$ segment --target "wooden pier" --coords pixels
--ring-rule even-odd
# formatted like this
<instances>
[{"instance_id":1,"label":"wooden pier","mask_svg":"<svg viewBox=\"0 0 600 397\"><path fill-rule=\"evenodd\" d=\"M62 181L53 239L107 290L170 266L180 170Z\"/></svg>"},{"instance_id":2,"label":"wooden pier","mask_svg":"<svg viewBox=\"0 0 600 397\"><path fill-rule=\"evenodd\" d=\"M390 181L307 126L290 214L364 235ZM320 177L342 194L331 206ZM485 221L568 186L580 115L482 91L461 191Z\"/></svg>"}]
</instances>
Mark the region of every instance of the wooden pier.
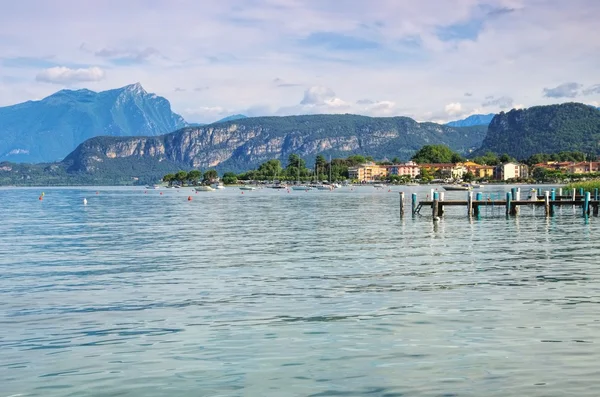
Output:
<instances>
[{"instance_id":1,"label":"wooden pier","mask_svg":"<svg viewBox=\"0 0 600 397\"><path fill-rule=\"evenodd\" d=\"M418 201L416 192L411 195L411 211L413 216L420 215L423 208L430 208L433 220L437 220L444 215L445 208L450 206L465 207L469 217L479 217L484 208L493 208L504 207L506 216L515 216L519 214L521 207L543 207L545 216L554 216L556 207L568 206L575 207L581 207L582 216L587 217L591 215L598 216L600 209L600 194L597 188L593 193L573 190L563 193L563 189L553 189L542 192L541 189L532 192L528 199L521 199L521 193L519 188L514 188L507 192L505 198L501 199L498 197L494 199L490 195L485 199L483 192L467 192L466 200L445 200L445 192L431 191L431 199L429 195L426 200ZM400 191L400 214L402 218L405 213L405 193Z\"/></svg>"}]
</instances>

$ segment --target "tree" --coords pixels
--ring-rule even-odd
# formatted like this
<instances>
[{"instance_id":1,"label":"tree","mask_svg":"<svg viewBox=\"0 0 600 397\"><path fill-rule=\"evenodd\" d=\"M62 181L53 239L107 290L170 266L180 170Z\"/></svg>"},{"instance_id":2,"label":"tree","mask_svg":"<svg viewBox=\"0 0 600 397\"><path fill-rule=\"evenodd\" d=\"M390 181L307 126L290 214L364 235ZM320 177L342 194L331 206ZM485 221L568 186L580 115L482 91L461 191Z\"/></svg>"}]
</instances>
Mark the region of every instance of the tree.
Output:
<instances>
[{"instance_id":1,"label":"tree","mask_svg":"<svg viewBox=\"0 0 600 397\"><path fill-rule=\"evenodd\" d=\"M163 178L162 180L170 186L175 179L175 175L173 174L166 174Z\"/></svg>"},{"instance_id":2,"label":"tree","mask_svg":"<svg viewBox=\"0 0 600 397\"><path fill-rule=\"evenodd\" d=\"M500 163L504 164L507 163L513 163L517 161L512 157L509 155L505 153L506 154L502 154L499 158Z\"/></svg>"},{"instance_id":3,"label":"tree","mask_svg":"<svg viewBox=\"0 0 600 397\"><path fill-rule=\"evenodd\" d=\"M291 153L288 157L288 163L286 168L291 169L289 168L300 169L304 169L306 165L305 161L297 154L296 154Z\"/></svg>"},{"instance_id":4,"label":"tree","mask_svg":"<svg viewBox=\"0 0 600 397\"><path fill-rule=\"evenodd\" d=\"M475 179L475 175L470 171L469 171L465 173L462 178L464 182L470 182L474 180Z\"/></svg>"},{"instance_id":5,"label":"tree","mask_svg":"<svg viewBox=\"0 0 600 397\"><path fill-rule=\"evenodd\" d=\"M237 183L238 179L235 173L231 172L227 172L223 174L222 180L224 184L228 184L228 185Z\"/></svg>"},{"instance_id":6,"label":"tree","mask_svg":"<svg viewBox=\"0 0 600 397\"><path fill-rule=\"evenodd\" d=\"M421 168L420 171L419 178L424 181L430 181L434 179L430 172L428 168Z\"/></svg>"},{"instance_id":7,"label":"tree","mask_svg":"<svg viewBox=\"0 0 600 397\"><path fill-rule=\"evenodd\" d=\"M203 182L212 182L218 178L218 174L216 170L212 170L212 169L204 172L203 177Z\"/></svg>"},{"instance_id":8,"label":"tree","mask_svg":"<svg viewBox=\"0 0 600 397\"><path fill-rule=\"evenodd\" d=\"M417 163L421 164L426 163L451 163L460 162L464 160L459 154L452 151L448 146L442 145L425 145L413 155L411 159Z\"/></svg>"},{"instance_id":9,"label":"tree","mask_svg":"<svg viewBox=\"0 0 600 397\"><path fill-rule=\"evenodd\" d=\"M500 164L500 161L498 155L490 151L488 151L485 155L476 157L472 159L472 161L478 164L482 165L495 166Z\"/></svg>"},{"instance_id":10,"label":"tree","mask_svg":"<svg viewBox=\"0 0 600 397\"><path fill-rule=\"evenodd\" d=\"M397 164L401 163L401 161L398 157L394 157L391 161L393 164Z\"/></svg>"},{"instance_id":11,"label":"tree","mask_svg":"<svg viewBox=\"0 0 600 397\"><path fill-rule=\"evenodd\" d=\"M264 179L271 179L271 178L275 179L279 176L282 175L283 169L282 169L280 161L276 159L272 159L260 165L257 171L257 177Z\"/></svg>"},{"instance_id":12,"label":"tree","mask_svg":"<svg viewBox=\"0 0 600 397\"><path fill-rule=\"evenodd\" d=\"M187 175L189 174L185 171L181 170L182 171L178 171L175 175L174 181L180 182L178 183L181 185L185 184L183 183L188 179Z\"/></svg>"},{"instance_id":13,"label":"tree","mask_svg":"<svg viewBox=\"0 0 600 397\"><path fill-rule=\"evenodd\" d=\"M188 181L192 182L192 184L196 185L202 176L202 174L200 170L192 170L188 172L187 177Z\"/></svg>"}]
</instances>

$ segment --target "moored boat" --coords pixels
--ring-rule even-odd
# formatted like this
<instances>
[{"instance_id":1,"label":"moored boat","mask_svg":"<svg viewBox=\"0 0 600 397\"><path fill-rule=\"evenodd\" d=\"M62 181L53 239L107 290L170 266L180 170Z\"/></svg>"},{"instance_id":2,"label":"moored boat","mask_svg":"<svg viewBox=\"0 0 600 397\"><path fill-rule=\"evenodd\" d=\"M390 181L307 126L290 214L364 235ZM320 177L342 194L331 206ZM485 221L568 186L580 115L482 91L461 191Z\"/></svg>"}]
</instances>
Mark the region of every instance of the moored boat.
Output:
<instances>
[{"instance_id":1,"label":"moored boat","mask_svg":"<svg viewBox=\"0 0 600 397\"><path fill-rule=\"evenodd\" d=\"M256 187L253 186L243 185L239 187L240 190L249 191L256 190Z\"/></svg>"},{"instance_id":2,"label":"moored boat","mask_svg":"<svg viewBox=\"0 0 600 397\"><path fill-rule=\"evenodd\" d=\"M460 184L457 184L453 185L447 185L441 186L447 191L467 191L472 190L472 186L471 186L467 184L458 185Z\"/></svg>"},{"instance_id":3,"label":"moored boat","mask_svg":"<svg viewBox=\"0 0 600 397\"><path fill-rule=\"evenodd\" d=\"M201 192L210 191L214 191L215 189L213 187L209 186L199 186L195 188L196 191Z\"/></svg>"}]
</instances>

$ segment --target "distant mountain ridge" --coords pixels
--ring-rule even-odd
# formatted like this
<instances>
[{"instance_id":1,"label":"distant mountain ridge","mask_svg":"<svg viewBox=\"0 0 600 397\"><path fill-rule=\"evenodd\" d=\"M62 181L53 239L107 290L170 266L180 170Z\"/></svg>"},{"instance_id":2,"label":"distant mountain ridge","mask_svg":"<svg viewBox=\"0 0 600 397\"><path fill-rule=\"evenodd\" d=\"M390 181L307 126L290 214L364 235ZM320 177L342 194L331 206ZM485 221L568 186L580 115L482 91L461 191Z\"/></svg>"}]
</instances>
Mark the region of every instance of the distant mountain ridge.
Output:
<instances>
[{"instance_id":1,"label":"distant mountain ridge","mask_svg":"<svg viewBox=\"0 0 600 397\"><path fill-rule=\"evenodd\" d=\"M500 154L505 153L519 159L524 159L536 153L557 153L563 151L579 151L596 155L600 154L600 109L580 103L564 103L557 105L537 106L524 109L514 109L508 112L502 112L495 116L489 126L487 134L480 149L473 154L477 155L490 151Z\"/></svg>"},{"instance_id":2,"label":"distant mountain ridge","mask_svg":"<svg viewBox=\"0 0 600 397\"><path fill-rule=\"evenodd\" d=\"M493 112L489 114L478 114L472 115L464 119L453 121L446 123L446 125L454 127L463 127L485 125L489 125L489 124L495 115Z\"/></svg>"},{"instance_id":3,"label":"distant mountain ridge","mask_svg":"<svg viewBox=\"0 0 600 397\"><path fill-rule=\"evenodd\" d=\"M342 115L317 115L246 118L199 127L189 127L166 135L154 137L96 137L83 143L65 159L71 172L103 173L108 169L113 169L118 162L138 160L158 164L177 164L185 168L216 168L223 171L243 171L257 167L260 163L272 159L280 159L284 164L290 153L300 154L310 164L318 154L334 157L344 157L354 154L368 155L378 159L398 157L406 161L419 148L429 143L444 144L463 154L480 146L485 134L486 127L452 127L431 123L419 123L407 117L396 117L378 118L346 114Z\"/></svg>"},{"instance_id":4,"label":"distant mountain ridge","mask_svg":"<svg viewBox=\"0 0 600 397\"><path fill-rule=\"evenodd\" d=\"M101 92L96 92L85 89L77 90L61 90L39 101L31 101L0 108L0 161L5 160L15 162L51 162L61 160L85 140L99 135L116 136L154 136L174 131L188 125L181 116L172 112L169 101L162 97L147 92L137 83L120 88Z\"/></svg>"}]
</instances>

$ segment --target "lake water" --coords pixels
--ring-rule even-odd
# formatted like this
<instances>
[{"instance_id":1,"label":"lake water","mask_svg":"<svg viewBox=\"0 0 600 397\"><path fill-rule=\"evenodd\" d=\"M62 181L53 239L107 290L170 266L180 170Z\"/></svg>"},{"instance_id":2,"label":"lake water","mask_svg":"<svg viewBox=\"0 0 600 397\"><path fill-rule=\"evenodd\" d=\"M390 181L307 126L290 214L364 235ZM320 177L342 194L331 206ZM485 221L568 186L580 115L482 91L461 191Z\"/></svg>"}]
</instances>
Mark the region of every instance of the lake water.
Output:
<instances>
[{"instance_id":1,"label":"lake water","mask_svg":"<svg viewBox=\"0 0 600 397\"><path fill-rule=\"evenodd\" d=\"M525 208L519 217L506 219L503 208L484 208L480 220L468 220L465 208L452 208L435 226L430 216L399 218L399 188L379 190L369 187L310 192L263 190L242 193L236 188L195 194L188 189L74 188L0 189L0 396L564 396L599 396L600 380L600 218L582 219L580 209L562 208L552 220ZM503 194L509 187L485 186L486 194ZM404 188L426 196L428 188ZM446 198L464 198L465 192L451 192Z\"/></svg>"}]
</instances>

